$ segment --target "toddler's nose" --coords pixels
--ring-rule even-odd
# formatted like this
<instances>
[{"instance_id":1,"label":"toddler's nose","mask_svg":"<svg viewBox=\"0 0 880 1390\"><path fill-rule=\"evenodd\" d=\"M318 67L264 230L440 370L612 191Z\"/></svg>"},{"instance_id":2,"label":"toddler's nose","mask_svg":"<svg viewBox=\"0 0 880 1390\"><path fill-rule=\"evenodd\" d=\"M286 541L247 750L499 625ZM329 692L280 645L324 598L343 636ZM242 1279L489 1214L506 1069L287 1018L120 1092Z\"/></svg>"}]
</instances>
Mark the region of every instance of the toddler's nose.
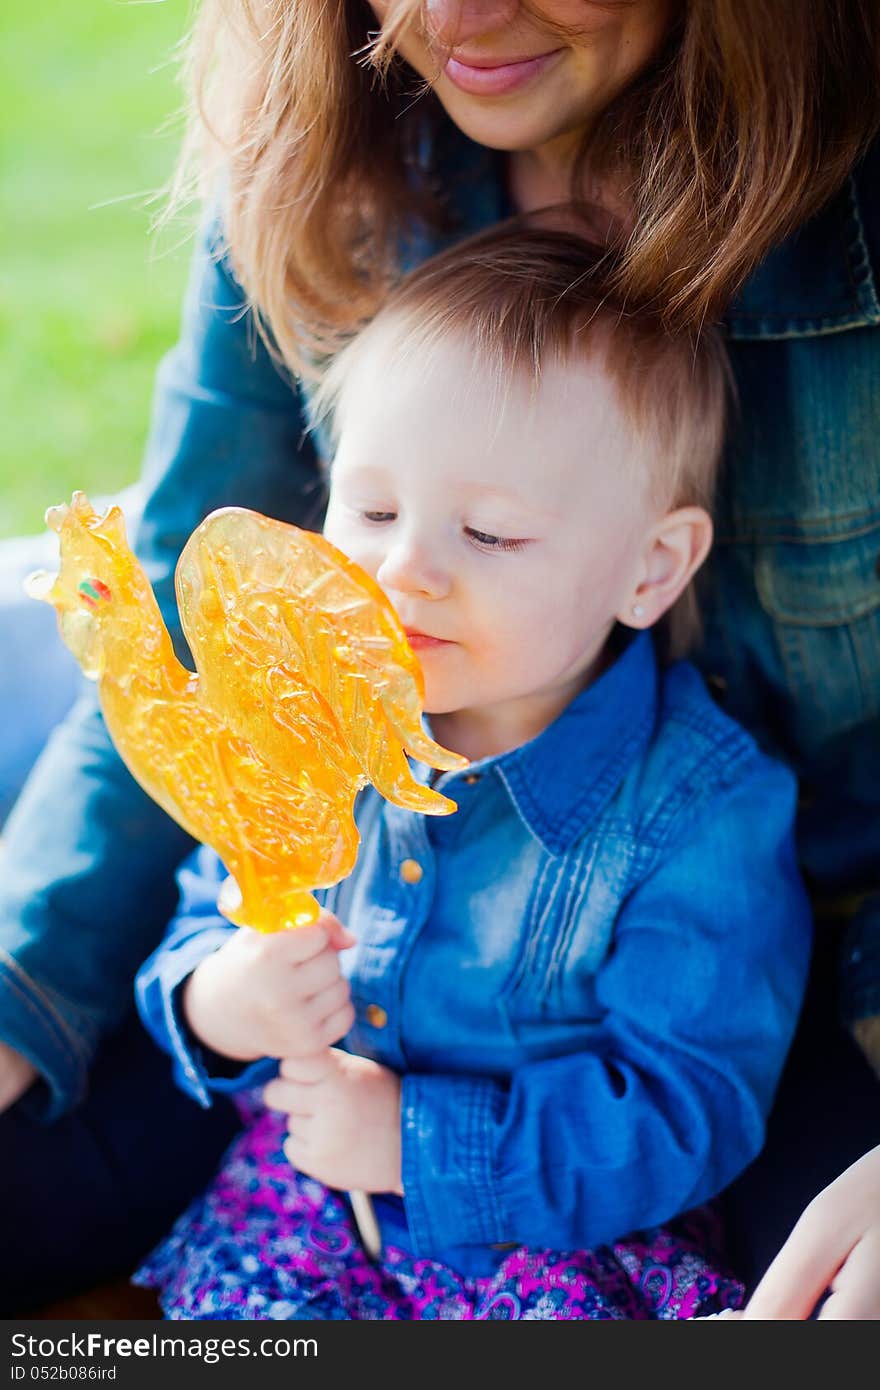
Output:
<instances>
[{"instance_id":1,"label":"toddler's nose","mask_svg":"<svg viewBox=\"0 0 880 1390\"><path fill-rule=\"evenodd\" d=\"M376 580L394 602L394 594L417 595L428 598L441 598L449 591L450 583L448 574L442 565L423 548L411 544L401 543L390 550L377 570Z\"/></svg>"},{"instance_id":2,"label":"toddler's nose","mask_svg":"<svg viewBox=\"0 0 880 1390\"><path fill-rule=\"evenodd\" d=\"M444 47L460 46L472 39L476 39L500 31L515 18L520 8L520 0L424 0L424 23L428 34Z\"/></svg>"}]
</instances>

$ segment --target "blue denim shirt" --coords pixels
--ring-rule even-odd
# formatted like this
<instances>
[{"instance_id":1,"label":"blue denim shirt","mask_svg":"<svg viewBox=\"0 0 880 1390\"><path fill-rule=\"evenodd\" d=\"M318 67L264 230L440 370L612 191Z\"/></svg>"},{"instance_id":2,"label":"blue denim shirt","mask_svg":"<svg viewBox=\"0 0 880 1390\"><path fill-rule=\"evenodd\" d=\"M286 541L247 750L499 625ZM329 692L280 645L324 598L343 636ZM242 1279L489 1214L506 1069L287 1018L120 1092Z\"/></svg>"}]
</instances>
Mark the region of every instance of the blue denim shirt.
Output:
<instances>
[{"instance_id":1,"label":"blue denim shirt","mask_svg":"<svg viewBox=\"0 0 880 1390\"><path fill-rule=\"evenodd\" d=\"M764 1123L800 1006L809 953L811 912L796 864L793 831L796 789L791 773L759 752L752 739L715 707L694 667L682 662L659 675L650 634L644 633L537 738L517 749L441 776L435 785L459 803L450 818L426 817L389 804L369 788L358 802L361 848L353 875L321 896L358 939L339 959L350 981L357 1019L344 1045L401 1073L404 1204L381 1202L385 1237L469 1272L485 1272L500 1256L490 1248L506 1241L559 1249L587 1247L663 1221L720 1191L763 1145ZM183 899L166 941L140 971L137 988L142 1017L160 1044L173 1055L179 1081L198 1098L254 1083L266 1068L251 1066L235 1081L213 1076L177 1011L178 985L232 929L216 911L216 891L225 874L213 853L202 850L182 875ZM417 883L400 869L409 860L421 866Z\"/></svg>"},{"instance_id":2,"label":"blue denim shirt","mask_svg":"<svg viewBox=\"0 0 880 1390\"><path fill-rule=\"evenodd\" d=\"M752 277L729 312L730 352L742 402L719 503L718 536L706 586L707 640L696 658L735 717L796 770L804 790L797 831L801 858L815 895L854 894L857 906L844 963L845 1011L850 1018L880 1012L880 497L880 144L876 146L821 213L774 251ZM90 690L51 743L4 830L6 857L0 883L0 1035L33 1060L47 1080L30 1098L53 1116L82 1098L96 1042L128 1008L135 968L160 939L177 900L173 872L192 844L137 788L112 749ZM297 389L273 363L246 316L215 225L209 225L195 257L179 343L160 366L145 471L149 497L136 543L174 629L173 572L178 553L196 524L214 507L238 503L305 525L320 524L324 496ZM456 236L489 225L508 212L497 156L450 130L442 175L459 216ZM438 244L414 230L404 252L409 263Z\"/></svg>"}]
</instances>

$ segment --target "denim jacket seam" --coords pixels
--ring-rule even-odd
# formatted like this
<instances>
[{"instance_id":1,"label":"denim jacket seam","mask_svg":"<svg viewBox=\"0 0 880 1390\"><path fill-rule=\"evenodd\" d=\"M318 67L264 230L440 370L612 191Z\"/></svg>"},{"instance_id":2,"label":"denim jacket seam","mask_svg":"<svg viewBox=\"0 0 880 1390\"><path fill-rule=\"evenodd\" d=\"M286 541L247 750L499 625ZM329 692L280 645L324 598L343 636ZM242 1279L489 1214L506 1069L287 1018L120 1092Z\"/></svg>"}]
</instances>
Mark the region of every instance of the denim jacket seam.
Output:
<instances>
[{"instance_id":1,"label":"denim jacket seam","mask_svg":"<svg viewBox=\"0 0 880 1390\"><path fill-rule=\"evenodd\" d=\"M728 325L735 339L737 325L742 325L753 335L764 339L782 340L814 334L818 336L880 324L880 305L871 257L865 233L855 173L851 170L845 182L846 211L839 232L850 291L852 307L848 311L833 313L775 313L772 309L759 311L740 310L734 306L728 313Z\"/></svg>"},{"instance_id":2,"label":"denim jacket seam","mask_svg":"<svg viewBox=\"0 0 880 1390\"><path fill-rule=\"evenodd\" d=\"M772 518L772 531L768 526L769 519L744 515L737 521L753 529L741 529L734 533L719 532L716 538L716 544L741 545L781 544L808 547L831 545L864 537L880 528L880 514L871 509L856 512L830 513L820 518L795 518L786 515ZM826 530L831 522L838 525L842 522L864 520L864 524L855 529L840 533L811 536L802 533L809 528ZM785 526L796 528L790 535L780 534L775 528Z\"/></svg>"},{"instance_id":3,"label":"denim jacket seam","mask_svg":"<svg viewBox=\"0 0 880 1390\"><path fill-rule=\"evenodd\" d=\"M853 313L841 316L825 317L788 315L785 320L790 324L800 324L800 327L776 328L769 325L775 316L766 313L758 314L741 313L736 316L737 320L754 319L754 326L747 336L738 336L735 332L729 335L732 341L784 342L814 337L823 337L859 329L868 329L878 326L880 319L870 318L860 313Z\"/></svg>"},{"instance_id":4,"label":"denim jacket seam","mask_svg":"<svg viewBox=\"0 0 880 1390\"><path fill-rule=\"evenodd\" d=\"M870 315L872 323L880 322L880 307L870 254L865 233L856 180L851 172L847 181L847 189L850 207L849 229L851 233L847 246L847 261L852 287L864 312Z\"/></svg>"},{"instance_id":5,"label":"denim jacket seam","mask_svg":"<svg viewBox=\"0 0 880 1390\"><path fill-rule=\"evenodd\" d=\"M53 1002L22 968L6 949L0 946L0 969L5 969L9 985L19 1000L37 1020L63 1044L72 1046L78 1061L86 1067L92 1058L89 1044L63 1016Z\"/></svg>"},{"instance_id":6,"label":"denim jacket seam","mask_svg":"<svg viewBox=\"0 0 880 1390\"><path fill-rule=\"evenodd\" d=\"M832 332L838 327L842 329L860 326L869 327L873 321L862 312L855 309L843 314L787 313L783 316L786 322L793 325L814 325L817 335ZM752 312L744 310L737 310L730 313L731 321L748 321L759 324L774 317L772 311ZM802 330L795 328L788 330L781 328L762 336L781 338L807 336Z\"/></svg>"},{"instance_id":7,"label":"denim jacket seam","mask_svg":"<svg viewBox=\"0 0 880 1390\"><path fill-rule=\"evenodd\" d=\"M786 590L786 576L775 575L765 561L760 560L755 568L756 588L761 607L775 623L793 633L807 631L817 632L832 629L842 629L871 617L880 607L880 585L872 592L859 593L857 584L850 579L844 595L836 595L837 603L827 602L824 608L805 609L798 602L798 588ZM865 677L870 685L873 677L867 673ZM829 582L834 576L829 572Z\"/></svg>"}]
</instances>

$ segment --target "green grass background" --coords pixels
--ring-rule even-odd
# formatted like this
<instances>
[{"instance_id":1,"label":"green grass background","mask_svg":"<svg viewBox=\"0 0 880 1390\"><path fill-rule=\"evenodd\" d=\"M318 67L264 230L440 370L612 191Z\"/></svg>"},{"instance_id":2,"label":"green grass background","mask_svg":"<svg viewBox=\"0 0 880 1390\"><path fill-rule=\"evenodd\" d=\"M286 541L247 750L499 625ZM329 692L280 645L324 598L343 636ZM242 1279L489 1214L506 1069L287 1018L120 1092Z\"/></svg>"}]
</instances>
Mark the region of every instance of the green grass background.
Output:
<instances>
[{"instance_id":1,"label":"green grass background","mask_svg":"<svg viewBox=\"0 0 880 1390\"><path fill-rule=\"evenodd\" d=\"M138 476L147 426L153 376L161 354L174 340L188 258L181 231L152 238L147 197L163 187L174 165L181 127L173 51L189 20L188 0L22 0L7 11L3 26L0 92L0 537L41 529L45 506L67 498L76 486L97 493L116 490Z\"/></svg>"}]
</instances>

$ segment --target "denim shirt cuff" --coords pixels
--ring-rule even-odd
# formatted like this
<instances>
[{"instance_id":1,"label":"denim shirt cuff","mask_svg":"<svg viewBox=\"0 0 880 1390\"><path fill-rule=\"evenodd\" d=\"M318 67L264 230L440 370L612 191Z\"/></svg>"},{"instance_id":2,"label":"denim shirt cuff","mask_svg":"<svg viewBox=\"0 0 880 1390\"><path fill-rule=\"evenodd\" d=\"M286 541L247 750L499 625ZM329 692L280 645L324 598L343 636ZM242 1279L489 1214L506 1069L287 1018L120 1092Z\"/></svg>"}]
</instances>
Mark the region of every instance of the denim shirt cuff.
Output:
<instances>
[{"instance_id":1,"label":"denim shirt cuff","mask_svg":"<svg viewBox=\"0 0 880 1390\"><path fill-rule=\"evenodd\" d=\"M499 1204L499 1194L492 1168L492 1135L502 1090L496 1083L482 1079L410 1073L403 1077L401 1114L402 1128L402 1177L407 1222L416 1255L423 1256L457 1245L492 1245L510 1238Z\"/></svg>"},{"instance_id":2,"label":"denim shirt cuff","mask_svg":"<svg viewBox=\"0 0 880 1390\"><path fill-rule=\"evenodd\" d=\"M232 1073L214 1074L211 1069L213 1054L196 1040L185 1022L181 1007L181 992L184 984L200 962L228 938L230 929L225 927L202 930L163 955L161 966L164 1034L173 1060L175 1077L179 1085L207 1109L212 1105L212 1094L233 1094L269 1079L278 1064L272 1059L260 1059L244 1064ZM150 1012L147 990L139 991L142 1012Z\"/></svg>"},{"instance_id":3,"label":"denim shirt cuff","mask_svg":"<svg viewBox=\"0 0 880 1390\"><path fill-rule=\"evenodd\" d=\"M32 980L9 953L0 947L0 1037L29 1061L40 1073L42 1079L26 1093L22 1103L40 1120L51 1122L79 1103L87 1094L89 1070L98 1036L97 1027L84 1016L69 1017L62 1001Z\"/></svg>"}]
</instances>

